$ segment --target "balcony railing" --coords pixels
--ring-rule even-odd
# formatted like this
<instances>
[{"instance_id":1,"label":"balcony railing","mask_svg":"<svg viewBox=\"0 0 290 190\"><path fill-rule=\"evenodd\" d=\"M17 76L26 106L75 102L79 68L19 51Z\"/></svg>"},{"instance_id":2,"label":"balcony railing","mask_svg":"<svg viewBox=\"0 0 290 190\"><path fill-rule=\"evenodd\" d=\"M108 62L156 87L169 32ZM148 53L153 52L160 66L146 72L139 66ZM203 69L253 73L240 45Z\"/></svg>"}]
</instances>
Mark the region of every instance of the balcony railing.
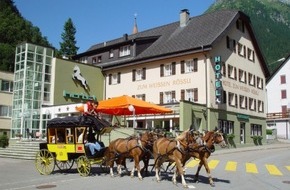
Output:
<instances>
[{"instance_id":1,"label":"balcony railing","mask_svg":"<svg viewBox=\"0 0 290 190\"><path fill-rule=\"evenodd\" d=\"M279 112L267 113L267 120L276 119L285 119L289 118L290 120L290 111L286 112Z\"/></svg>"}]
</instances>

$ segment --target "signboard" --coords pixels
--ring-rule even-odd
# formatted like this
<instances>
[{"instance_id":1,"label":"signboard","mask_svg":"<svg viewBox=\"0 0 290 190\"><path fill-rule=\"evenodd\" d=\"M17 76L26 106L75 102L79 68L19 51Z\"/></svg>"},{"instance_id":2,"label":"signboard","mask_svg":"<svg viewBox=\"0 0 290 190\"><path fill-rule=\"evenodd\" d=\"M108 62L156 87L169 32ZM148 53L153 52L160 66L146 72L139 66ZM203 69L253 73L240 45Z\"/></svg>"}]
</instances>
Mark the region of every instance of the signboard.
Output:
<instances>
[{"instance_id":1,"label":"signboard","mask_svg":"<svg viewBox=\"0 0 290 190\"><path fill-rule=\"evenodd\" d=\"M215 68L214 66L215 72L215 89L216 103L219 104L222 102L222 84L221 77L222 79L221 69L222 65L221 67L221 56L217 56L214 58L215 64Z\"/></svg>"}]
</instances>

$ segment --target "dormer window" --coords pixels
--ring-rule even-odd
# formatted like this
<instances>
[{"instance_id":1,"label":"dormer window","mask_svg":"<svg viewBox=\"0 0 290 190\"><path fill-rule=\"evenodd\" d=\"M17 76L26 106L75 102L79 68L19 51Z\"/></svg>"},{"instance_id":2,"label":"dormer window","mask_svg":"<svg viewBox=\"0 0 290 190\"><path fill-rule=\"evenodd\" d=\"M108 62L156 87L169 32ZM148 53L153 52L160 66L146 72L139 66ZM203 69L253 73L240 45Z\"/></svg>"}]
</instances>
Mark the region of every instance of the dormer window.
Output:
<instances>
[{"instance_id":1,"label":"dormer window","mask_svg":"<svg viewBox=\"0 0 290 190\"><path fill-rule=\"evenodd\" d=\"M113 58L114 56L114 50L112 50L114 49L110 50L109 54L109 58Z\"/></svg>"},{"instance_id":2,"label":"dormer window","mask_svg":"<svg viewBox=\"0 0 290 190\"><path fill-rule=\"evenodd\" d=\"M130 55L130 45L127 45L120 48L119 56L121 57Z\"/></svg>"}]
</instances>

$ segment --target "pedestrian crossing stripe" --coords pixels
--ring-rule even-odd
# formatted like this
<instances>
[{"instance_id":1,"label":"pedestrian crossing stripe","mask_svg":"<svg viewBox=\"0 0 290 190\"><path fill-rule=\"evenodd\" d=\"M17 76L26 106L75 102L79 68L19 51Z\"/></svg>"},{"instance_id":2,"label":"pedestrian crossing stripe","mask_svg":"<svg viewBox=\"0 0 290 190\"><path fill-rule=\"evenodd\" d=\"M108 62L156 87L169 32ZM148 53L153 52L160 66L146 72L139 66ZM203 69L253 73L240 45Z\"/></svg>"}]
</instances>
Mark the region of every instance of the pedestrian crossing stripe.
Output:
<instances>
[{"instance_id":1,"label":"pedestrian crossing stripe","mask_svg":"<svg viewBox=\"0 0 290 190\"><path fill-rule=\"evenodd\" d=\"M282 176L282 174L279 170L275 165L269 165L267 164L265 165L268 171L271 175L275 175Z\"/></svg>"},{"instance_id":2,"label":"pedestrian crossing stripe","mask_svg":"<svg viewBox=\"0 0 290 190\"><path fill-rule=\"evenodd\" d=\"M211 160L208 164L210 169L215 169L219 162L219 160Z\"/></svg>"},{"instance_id":3,"label":"pedestrian crossing stripe","mask_svg":"<svg viewBox=\"0 0 290 190\"><path fill-rule=\"evenodd\" d=\"M237 167L237 162L232 161L228 161L225 168L226 171L236 171Z\"/></svg>"},{"instance_id":4,"label":"pedestrian crossing stripe","mask_svg":"<svg viewBox=\"0 0 290 190\"><path fill-rule=\"evenodd\" d=\"M284 174L274 165L272 164L265 164L266 169L270 175L281 176ZM256 164L252 163L246 163L245 166L246 173L257 174L259 173ZM225 170L234 172L238 170L237 169L238 163L234 161L227 161L226 163ZM199 166L198 165L200 160L196 159L192 159L187 163L185 167L191 168ZM210 160L208 163L210 169L215 169L218 165L221 162L218 160ZM290 171L290 166L285 166L288 171Z\"/></svg>"},{"instance_id":5,"label":"pedestrian crossing stripe","mask_svg":"<svg viewBox=\"0 0 290 190\"><path fill-rule=\"evenodd\" d=\"M251 173L258 173L258 171L256 165L253 163L246 163L246 172Z\"/></svg>"}]
</instances>

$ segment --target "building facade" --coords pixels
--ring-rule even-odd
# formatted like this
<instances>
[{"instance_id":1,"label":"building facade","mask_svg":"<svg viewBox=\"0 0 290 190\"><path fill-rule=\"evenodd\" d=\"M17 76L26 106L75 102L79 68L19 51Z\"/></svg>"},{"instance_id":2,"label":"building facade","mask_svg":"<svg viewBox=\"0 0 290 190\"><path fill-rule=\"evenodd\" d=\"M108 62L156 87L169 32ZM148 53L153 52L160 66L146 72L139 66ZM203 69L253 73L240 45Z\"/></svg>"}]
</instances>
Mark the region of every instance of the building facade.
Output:
<instances>
[{"instance_id":1,"label":"building facade","mask_svg":"<svg viewBox=\"0 0 290 190\"><path fill-rule=\"evenodd\" d=\"M181 10L180 15L180 21L129 35L125 34L120 38L92 46L89 50L74 57L77 61L102 67L105 77L105 99L125 94L173 109L173 114L163 115L137 116L138 128L156 128L161 127L168 131L176 129L183 130L191 127L201 131L213 129L217 127L227 134L234 134L236 143L248 143L252 142L251 136L260 136L265 137L266 131L266 114L265 110L266 100L265 80L269 73L251 27L250 19L243 13L238 11L220 11L190 18L188 10ZM129 121L133 118L125 118Z\"/></svg>"},{"instance_id":2,"label":"building facade","mask_svg":"<svg viewBox=\"0 0 290 190\"><path fill-rule=\"evenodd\" d=\"M267 127L270 129L275 129L276 131L277 138L290 139L290 98L288 97L290 86L289 80L290 78L290 56L286 57L288 58L284 58L284 61L271 76L267 81L267 86L266 86L268 102L267 113Z\"/></svg>"},{"instance_id":3,"label":"building facade","mask_svg":"<svg viewBox=\"0 0 290 190\"><path fill-rule=\"evenodd\" d=\"M31 137L44 137L46 133L46 121L55 117L61 117L75 114L79 114L75 108L79 103L83 103L91 99L97 100L103 97L104 80L100 68L90 65L83 64L67 60L55 58L53 49L49 47L44 47L28 43L22 43L17 46L16 53L14 80L14 93L13 100L11 138L20 136L26 138Z\"/></svg>"},{"instance_id":4,"label":"building facade","mask_svg":"<svg viewBox=\"0 0 290 190\"><path fill-rule=\"evenodd\" d=\"M5 135L9 136L10 134L11 127L12 107L13 86L13 80L14 74L9 72L0 71L0 97L1 101L0 106L0 136L4 134Z\"/></svg>"}]
</instances>

